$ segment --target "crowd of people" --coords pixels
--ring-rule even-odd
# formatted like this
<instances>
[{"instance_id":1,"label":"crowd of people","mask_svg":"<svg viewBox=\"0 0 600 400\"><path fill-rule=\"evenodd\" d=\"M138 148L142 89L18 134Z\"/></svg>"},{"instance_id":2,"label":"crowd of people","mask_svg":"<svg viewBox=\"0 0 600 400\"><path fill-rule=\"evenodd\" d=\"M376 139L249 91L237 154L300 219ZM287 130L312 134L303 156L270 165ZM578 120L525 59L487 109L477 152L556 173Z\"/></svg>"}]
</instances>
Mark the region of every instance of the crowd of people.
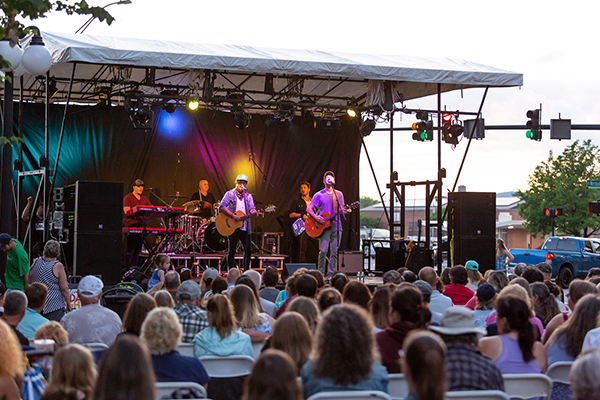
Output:
<instances>
[{"instance_id":1,"label":"crowd of people","mask_svg":"<svg viewBox=\"0 0 600 400\"><path fill-rule=\"evenodd\" d=\"M170 259L161 256L155 260L155 279L148 292L133 295L122 317L102 304L103 282L95 276L83 276L77 288L81 306L73 311L64 290L55 242L49 241L25 280L23 290L0 286L1 320L0 333L0 399L19 399L25 371L23 351L37 339L54 341L54 354L43 399L155 399L156 382L194 382L207 388L209 398L222 399L224 395L247 399L305 399L321 391L374 390L388 392L389 374L405 373L411 399L443 399L447 391L480 390L504 390L503 374L544 373L550 365L560 361L573 361L572 385L554 384L552 399L595 399L600 394L600 330L599 325L600 299L597 288L600 270L592 269L587 279L572 281L566 300L549 278L546 265L530 266L518 265L513 274L492 269L481 274L476 260L447 269L440 277L432 267L423 267L417 274L404 268L384 273L383 283L372 291L365 283L349 279L342 272L333 275L328 286L322 272L300 268L281 285L278 270L270 267L262 271L230 269L226 277L210 267L196 280L170 266ZM199 357L241 355L256 358L256 346L263 348L249 377L224 383L210 378ZM190 343L194 357L186 356L177 351L183 343ZM90 351L89 343L103 343L107 349Z\"/></svg>"}]
</instances>

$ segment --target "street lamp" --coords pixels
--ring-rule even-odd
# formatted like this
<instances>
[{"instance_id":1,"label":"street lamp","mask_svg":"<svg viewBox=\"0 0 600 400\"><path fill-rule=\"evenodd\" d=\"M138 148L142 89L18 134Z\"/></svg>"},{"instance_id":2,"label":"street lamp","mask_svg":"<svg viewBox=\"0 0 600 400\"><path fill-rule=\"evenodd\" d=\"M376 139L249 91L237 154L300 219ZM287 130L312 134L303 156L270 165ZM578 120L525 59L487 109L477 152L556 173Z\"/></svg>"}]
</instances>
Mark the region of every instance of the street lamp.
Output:
<instances>
[{"instance_id":1,"label":"street lamp","mask_svg":"<svg viewBox=\"0 0 600 400\"><path fill-rule=\"evenodd\" d=\"M10 63L10 68L3 68L2 71L7 72L16 71L19 77L23 72L27 72L34 76L43 75L49 70L52 64L52 55L45 46L39 28L32 26L28 28L35 32L29 44L23 51L19 45L11 46L8 38L0 39L0 56Z\"/></svg>"},{"instance_id":2,"label":"street lamp","mask_svg":"<svg viewBox=\"0 0 600 400\"><path fill-rule=\"evenodd\" d=\"M74 33L76 34L78 33L83 34L85 30L86 30L96 17L92 16ZM130 4L133 2L129 0L123 0L115 2L106 5L101 8L104 9L112 5L119 4Z\"/></svg>"}]
</instances>

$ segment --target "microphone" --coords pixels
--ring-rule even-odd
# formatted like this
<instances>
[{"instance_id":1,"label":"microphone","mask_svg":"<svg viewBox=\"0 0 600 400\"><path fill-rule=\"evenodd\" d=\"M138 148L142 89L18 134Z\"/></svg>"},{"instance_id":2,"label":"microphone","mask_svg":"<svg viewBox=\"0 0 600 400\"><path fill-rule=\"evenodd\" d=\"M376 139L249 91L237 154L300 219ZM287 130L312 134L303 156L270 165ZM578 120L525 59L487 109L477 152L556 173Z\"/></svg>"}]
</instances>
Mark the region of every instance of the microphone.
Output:
<instances>
[{"instance_id":1,"label":"microphone","mask_svg":"<svg viewBox=\"0 0 600 400\"><path fill-rule=\"evenodd\" d=\"M151 191L154 189L152 188L144 188L144 191Z\"/></svg>"}]
</instances>

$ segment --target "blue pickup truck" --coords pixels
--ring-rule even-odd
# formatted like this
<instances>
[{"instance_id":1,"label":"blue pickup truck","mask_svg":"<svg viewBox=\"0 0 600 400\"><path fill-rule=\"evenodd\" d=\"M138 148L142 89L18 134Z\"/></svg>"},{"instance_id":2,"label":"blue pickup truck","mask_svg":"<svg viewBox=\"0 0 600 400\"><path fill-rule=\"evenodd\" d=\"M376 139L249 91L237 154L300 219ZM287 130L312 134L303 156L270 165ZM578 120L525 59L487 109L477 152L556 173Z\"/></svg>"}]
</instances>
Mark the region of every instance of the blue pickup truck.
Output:
<instances>
[{"instance_id":1,"label":"blue pickup truck","mask_svg":"<svg viewBox=\"0 0 600 400\"><path fill-rule=\"evenodd\" d=\"M550 237L545 242L540 250L516 249L510 249L511 254L515 257L510 265L514 267L516 264L521 263L536 265L541 262L549 262L552 266L552 276L556 278L556 283L563 288L567 288L573 277L584 278L590 269L596 267L600 268L600 240L588 238L568 237Z\"/></svg>"}]
</instances>

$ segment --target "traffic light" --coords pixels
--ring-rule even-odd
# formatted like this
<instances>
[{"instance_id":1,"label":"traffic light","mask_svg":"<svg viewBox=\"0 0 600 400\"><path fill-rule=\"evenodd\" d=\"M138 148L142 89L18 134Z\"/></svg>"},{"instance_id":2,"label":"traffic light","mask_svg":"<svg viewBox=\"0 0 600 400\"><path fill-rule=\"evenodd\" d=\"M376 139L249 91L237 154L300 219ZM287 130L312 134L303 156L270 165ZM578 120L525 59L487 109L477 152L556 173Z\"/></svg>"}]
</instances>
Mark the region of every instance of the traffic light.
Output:
<instances>
[{"instance_id":1,"label":"traffic light","mask_svg":"<svg viewBox=\"0 0 600 400\"><path fill-rule=\"evenodd\" d=\"M562 216L563 214L563 209L561 208L544 208L544 215L548 217L553 217Z\"/></svg>"},{"instance_id":2,"label":"traffic light","mask_svg":"<svg viewBox=\"0 0 600 400\"><path fill-rule=\"evenodd\" d=\"M461 124L452 124L452 120L453 118L452 114L444 113L442 117L443 121L442 132L442 138L445 142L450 144L457 145L459 140L459 136L463 134L464 128Z\"/></svg>"},{"instance_id":3,"label":"traffic light","mask_svg":"<svg viewBox=\"0 0 600 400\"><path fill-rule=\"evenodd\" d=\"M589 202L589 212L592 214L600 215L600 201L595 201L597 202Z\"/></svg>"},{"instance_id":4,"label":"traffic light","mask_svg":"<svg viewBox=\"0 0 600 400\"><path fill-rule=\"evenodd\" d=\"M416 131L412 135L413 140L420 141L433 141L433 121L419 121L412 124L412 129Z\"/></svg>"},{"instance_id":5,"label":"traffic light","mask_svg":"<svg viewBox=\"0 0 600 400\"><path fill-rule=\"evenodd\" d=\"M526 115L529 119L526 124L528 130L526 133L526 137L532 140L541 141L542 137L542 134L540 118L540 109L533 110L529 110Z\"/></svg>"}]
</instances>

